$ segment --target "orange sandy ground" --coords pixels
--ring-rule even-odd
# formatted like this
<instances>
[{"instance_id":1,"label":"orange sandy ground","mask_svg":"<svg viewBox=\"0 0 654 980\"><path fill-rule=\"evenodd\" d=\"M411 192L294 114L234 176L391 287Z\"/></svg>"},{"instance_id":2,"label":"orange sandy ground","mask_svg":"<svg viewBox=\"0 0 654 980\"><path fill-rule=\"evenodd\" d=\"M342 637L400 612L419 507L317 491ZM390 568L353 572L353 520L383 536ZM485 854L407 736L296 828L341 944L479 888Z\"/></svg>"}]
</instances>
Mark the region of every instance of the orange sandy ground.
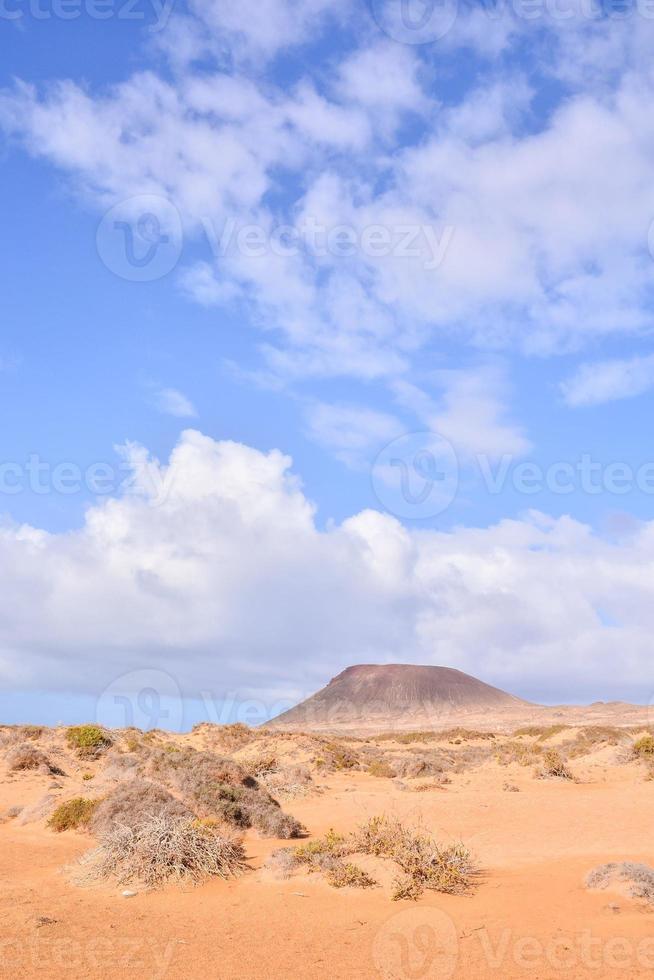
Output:
<instances>
[{"instance_id":1,"label":"orange sandy ground","mask_svg":"<svg viewBox=\"0 0 654 980\"><path fill-rule=\"evenodd\" d=\"M654 861L652 830L654 786L631 766L613 766L596 757L580 768L581 784L534 779L532 771L487 764L483 769L454 777L452 784L426 793L402 792L387 780L359 774L326 776L327 790L286 806L316 835L332 827L346 832L370 815L385 812L425 824L444 841L462 840L470 847L484 872L474 894L468 898L427 894L417 902L390 902L388 886L371 890L333 889L316 875L274 881L260 865L279 843L247 835L251 872L235 882L214 881L184 892L176 888L124 898L116 886L82 889L71 884L62 868L90 846L89 836L74 832L54 834L42 824L0 826L0 977L133 978L383 978L414 980L434 978L627 978L654 975L654 914L640 903L621 894L585 890L582 879L591 868L610 860ZM0 786L1 802L29 802L43 794L42 777L26 774ZM521 788L519 794L501 790L507 778ZM42 925L40 917L57 920Z\"/></svg>"}]
</instances>

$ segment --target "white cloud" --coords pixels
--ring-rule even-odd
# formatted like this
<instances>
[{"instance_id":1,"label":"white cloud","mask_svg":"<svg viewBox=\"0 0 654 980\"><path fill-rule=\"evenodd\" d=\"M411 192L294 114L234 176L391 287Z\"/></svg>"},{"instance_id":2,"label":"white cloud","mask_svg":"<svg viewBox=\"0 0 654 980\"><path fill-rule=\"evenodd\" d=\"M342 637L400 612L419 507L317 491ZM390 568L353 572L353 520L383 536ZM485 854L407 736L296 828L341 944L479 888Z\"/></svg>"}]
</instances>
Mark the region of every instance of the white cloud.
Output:
<instances>
[{"instance_id":1,"label":"white cloud","mask_svg":"<svg viewBox=\"0 0 654 980\"><path fill-rule=\"evenodd\" d=\"M622 649L621 676L625 685L646 694L654 623L654 583L648 571L654 560L654 524L642 524L625 540L609 544L569 517L555 520L534 514L484 530L409 531L391 516L368 510L322 532L286 457L276 451L265 454L236 443L216 442L191 430L183 435L167 466L160 466L135 446L128 450L138 491L91 508L79 532L51 534L24 526L4 526L0 531L0 671L5 689L37 685L44 690L96 691L124 672L153 666L173 673L188 696L211 689L216 697L254 685L271 692L283 684L309 689L349 663L403 661L453 665L514 688L519 683L533 692L557 679L561 698L587 690L590 676L595 690L614 688L616 648Z\"/></svg>"},{"instance_id":2,"label":"white cloud","mask_svg":"<svg viewBox=\"0 0 654 980\"><path fill-rule=\"evenodd\" d=\"M620 399L635 397L654 387L654 354L626 359L617 359L583 364L573 376L560 385L566 402L572 406L582 406L595 405Z\"/></svg>"},{"instance_id":3,"label":"white cloud","mask_svg":"<svg viewBox=\"0 0 654 980\"><path fill-rule=\"evenodd\" d=\"M470 345L545 353L579 348L599 335L636 334L649 328L653 261L647 250L647 226L654 212L652 80L634 22L527 24L505 14L495 20L480 12L459 18L442 51L458 44L511 52L515 44L550 38L557 68L591 36L614 71L612 86L589 86L585 73L569 82L572 91L546 114L530 115L530 79L501 66L481 85L445 102L434 64L421 64L415 50L367 32L341 63L312 65L287 89L275 86L248 55L231 74L186 66L171 74L143 72L98 95L70 82L46 85L42 92L21 84L0 94L0 124L34 153L72 175L80 193L103 208L126 196L148 193L170 198L180 210L189 238L204 236L202 221L256 223L268 235L279 225L314 217L331 228L344 223L359 235L379 225L401 244L403 228L416 231L412 254L374 254L360 246L347 258L300 248L295 255L253 259L237 252L212 257L210 249L180 277L187 294L204 303L248 302L255 322L271 333L265 350L275 370L381 378L401 376L415 353L445 332ZM196 16L211 41L265 57L320 34L328 6L321 0L304 0L298 5L268 0L265 18L250 3L228 10L223 3L196 8ZM427 127L423 138L398 146L387 139L398 119L419 108ZM437 260L424 230L447 245ZM167 33L174 39L179 27L171 23Z\"/></svg>"},{"instance_id":4,"label":"white cloud","mask_svg":"<svg viewBox=\"0 0 654 980\"><path fill-rule=\"evenodd\" d=\"M197 417L197 412L194 406L187 396L178 390L173 388L155 388L152 393L152 402L157 409L164 414L168 414L180 418L192 418Z\"/></svg>"},{"instance_id":5,"label":"white cloud","mask_svg":"<svg viewBox=\"0 0 654 980\"><path fill-rule=\"evenodd\" d=\"M406 381L397 381L393 387L397 401L411 410L433 432L446 438L452 445L461 462L481 455L496 458L506 455L522 455L532 447L521 426L510 420L507 409L508 389L505 373L500 366L486 365L473 369L448 369L434 372L429 392Z\"/></svg>"},{"instance_id":6,"label":"white cloud","mask_svg":"<svg viewBox=\"0 0 654 980\"><path fill-rule=\"evenodd\" d=\"M361 406L315 402L307 407L305 414L309 438L330 451L339 459L353 468L369 467L372 459L383 447L386 443L403 433L403 427L399 420L392 415Z\"/></svg>"}]
</instances>

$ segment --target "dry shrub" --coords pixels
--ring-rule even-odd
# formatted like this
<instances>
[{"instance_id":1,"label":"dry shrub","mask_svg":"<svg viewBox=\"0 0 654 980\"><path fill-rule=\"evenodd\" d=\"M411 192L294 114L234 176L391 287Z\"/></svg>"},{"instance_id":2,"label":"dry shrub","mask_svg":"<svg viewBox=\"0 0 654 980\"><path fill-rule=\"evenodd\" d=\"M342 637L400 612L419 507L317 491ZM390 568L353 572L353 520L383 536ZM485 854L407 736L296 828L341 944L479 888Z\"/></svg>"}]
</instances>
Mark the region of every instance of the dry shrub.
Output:
<instances>
[{"instance_id":1,"label":"dry shrub","mask_svg":"<svg viewBox=\"0 0 654 980\"><path fill-rule=\"evenodd\" d=\"M354 863L335 860L330 868L325 869L325 875L329 884L336 888L348 887L365 888L376 887L378 883L364 870Z\"/></svg>"},{"instance_id":2,"label":"dry shrub","mask_svg":"<svg viewBox=\"0 0 654 980\"><path fill-rule=\"evenodd\" d=\"M85 758L96 757L112 745L112 739L105 730L95 725L83 725L69 727L66 734L67 741L70 747L76 750L79 756Z\"/></svg>"},{"instance_id":3,"label":"dry shrub","mask_svg":"<svg viewBox=\"0 0 654 980\"><path fill-rule=\"evenodd\" d=\"M299 864L295 855L295 849L290 847L284 847L274 851L266 861L265 866L276 878L287 879L291 877L294 871L298 870Z\"/></svg>"},{"instance_id":4,"label":"dry shrub","mask_svg":"<svg viewBox=\"0 0 654 980\"><path fill-rule=\"evenodd\" d=\"M639 759L643 759L648 761L654 759L654 737L650 734L645 734L633 744L633 752L635 757Z\"/></svg>"},{"instance_id":5,"label":"dry shrub","mask_svg":"<svg viewBox=\"0 0 654 980\"><path fill-rule=\"evenodd\" d=\"M331 830L325 837L310 841L293 849L288 848L274 853L268 866L287 877L297 868L323 872L329 883L339 888L346 884L369 888L376 883L366 872L344 860L350 855L360 853L391 860L399 867L400 874L396 880L392 899L408 898L415 899L426 889L449 894L460 894L470 890L476 872L469 853L462 845L441 846L428 834L405 826L397 819L377 815L346 837Z\"/></svg>"},{"instance_id":6,"label":"dry shrub","mask_svg":"<svg viewBox=\"0 0 654 980\"><path fill-rule=\"evenodd\" d=\"M605 889L611 884L617 882L627 884L629 893L632 897L644 899L650 903L654 903L654 868L641 863L622 862L620 863L610 863L600 866L589 873L586 879L586 887L593 889Z\"/></svg>"},{"instance_id":7,"label":"dry shrub","mask_svg":"<svg viewBox=\"0 0 654 980\"><path fill-rule=\"evenodd\" d=\"M393 770L395 775L400 778L414 778L440 775L444 770L443 760L435 755L431 756L423 755L406 755L393 758L392 763Z\"/></svg>"},{"instance_id":8,"label":"dry shrub","mask_svg":"<svg viewBox=\"0 0 654 980\"><path fill-rule=\"evenodd\" d=\"M440 737L441 740L446 740L458 744L469 741L491 741L496 739L495 734L488 732L484 732L457 727L443 732Z\"/></svg>"},{"instance_id":9,"label":"dry shrub","mask_svg":"<svg viewBox=\"0 0 654 980\"><path fill-rule=\"evenodd\" d=\"M497 737L493 733L467 729L459 726L451 729L442 731L430 731L387 732L377 737L376 741L386 741L391 740L401 744L423 743L432 741L461 743L461 742L482 740L487 741L493 740Z\"/></svg>"},{"instance_id":10,"label":"dry shrub","mask_svg":"<svg viewBox=\"0 0 654 980\"><path fill-rule=\"evenodd\" d=\"M588 754L599 748L607 746L616 746L624 742L628 737L627 733L614 727L597 725L598 726L589 726L578 731L575 740L569 747L568 753L571 758L577 758Z\"/></svg>"},{"instance_id":11,"label":"dry shrub","mask_svg":"<svg viewBox=\"0 0 654 980\"><path fill-rule=\"evenodd\" d=\"M442 739L442 735L434 731L409 731L407 732L387 732L377 736L377 741L386 741L391 740L401 744L411 744L417 742L424 742Z\"/></svg>"},{"instance_id":12,"label":"dry shrub","mask_svg":"<svg viewBox=\"0 0 654 980\"><path fill-rule=\"evenodd\" d=\"M37 740L41 738L45 730L43 726L37 725L22 725L19 731L20 737L31 740Z\"/></svg>"},{"instance_id":13,"label":"dry shrub","mask_svg":"<svg viewBox=\"0 0 654 980\"><path fill-rule=\"evenodd\" d=\"M24 743L11 750L7 756L7 763L10 771L23 771L36 770L44 774L63 775L63 772L56 766L52 764L44 752L29 743Z\"/></svg>"},{"instance_id":14,"label":"dry shrub","mask_svg":"<svg viewBox=\"0 0 654 980\"><path fill-rule=\"evenodd\" d=\"M370 763L367 769L369 775L381 778L395 778L396 774L395 770L391 767L387 761L383 759L376 759Z\"/></svg>"},{"instance_id":15,"label":"dry shrub","mask_svg":"<svg viewBox=\"0 0 654 980\"><path fill-rule=\"evenodd\" d=\"M526 744L522 742L512 741L509 741L497 747L495 758L498 763L504 766L516 763L522 766L530 766L535 760L543 751L540 745L536 744Z\"/></svg>"},{"instance_id":16,"label":"dry shrub","mask_svg":"<svg viewBox=\"0 0 654 980\"><path fill-rule=\"evenodd\" d=\"M403 874L396 880L393 900L408 898L415 899L426 889L448 894L462 894L472 887L475 871L470 854L467 849L460 844L445 846L438 844L429 834L407 827L395 818L380 816L371 818L352 835L353 850L380 857L388 858L396 863Z\"/></svg>"},{"instance_id":17,"label":"dry shrub","mask_svg":"<svg viewBox=\"0 0 654 980\"><path fill-rule=\"evenodd\" d=\"M278 761L276 756L272 755L263 755L240 761L245 771L256 779L274 772L278 769Z\"/></svg>"},{"instance_id":18,"label":"dry shrub","mask_svg":"<svg viewBox=\"0 0 654 980\"><path fill-rule=\"evenodd\" d=\"M82 857L76 879L83 884L114 878L119 884L136 883L148 889L157 888L171 881L183 884L197 884L212 876L227 878L241 874L246 868L245 854L241 840L234 836L227 828L214 826L178 817L158 816L135 826L116 826L102 836L98 847Z\"/></svg>"},{"instance_id":19,"label":"dry shrub","mask_svg":"<svg viewBox=\"0 0 654 980\"><path fill-rule=\"evenodd\" d=\"M551 749L543 753L540 761L540 765L537 773L540 778L558 778L568 780L574 780L573 775L558 751Z\"/></svg>"},{"instance_id":20,"label":"dry shrub","mask_svg":"<svg viewBox=\"0 0 654 980\"><path fill-rule=\"evenodd\" d=\"M344 860L352 851L352 841L330 829L324 838L319 838L294 848L284 848L273 853L266 866L280 877L287 878L297 869L302 868L310 872L321 872L329 884L336 888L349 887L367 888L376 886L377 882L360 867Z\"/></svg>"},{"instance_id":21,"label":"dry shrub","mask_svg":"<svg viewBox=\"0 0 654 980\"><path fill-rule=\"evenodd\" d=\"M195 813L202 817L217 817L238 828L255 828L264 836L286 839L295 838L304 835L304 828L295 818L283 812L278 803L242 766L230 759L205 752L187 749L171 754L157 749L151 750L145 764L146 771L162 782L177 790Z\"/></svg>"},{"instance_id":22,"label":"dry shrub","mask_svg":"<svg viewBox=\"0 0 654 980\"><path fill-rule=\"evenodd\" d=\"M21 814L23 810L22 806L16 805L18 806L12 806L3 811L0 815L0 823L6 823L17 818Z\"/></svg>"},{"instance_id":23,"label":"dry shrub","mask_svg":"<svg viewBox=\"0 0 654 980\"><path fill-rule=\"evenodd\" d=\"M555 724L547 726L529 725L518 729L513 733L514 737L524 736L537 738L539 742L544 742L570 728L570 726L563 724Z\"/></svg>"},{"instance_id":24,"label":"dry shrub","mask_svg":"<svg viewBox=\"0 0 654 980\"><path fill-rule=\"evenodd\" d=\"M88 827L100 801L78 797L61 804L54 812L48 821L48 825L53 831L57 832Z\"/></svg>"},{"instance_id":25,"label":"dry shrub","mask_svg":"<svg viewBox=\"0 0 654 980\"><path fill-rule=\"evenodd\" d=\"M310 770L306 766L297 765L293 766L282 767L264 775L260 781L268 792L274 796L279 796L292 799L306 796L313 788Z\"/></svg>"},{"instance_id":26,"label":"dry shrub","mask_svg":"<svg viewBox=\"0 0 654 980\"><path fill-rule=\"evenodd\" d=\"M117 826L133 827L157 816L170 818L181 817L189 819L194 816L187 807L161 786L139 779L132 779L118 787L100 802L92 816L91 829L95 835L99 835L108 832Z\"/></svg>"},{"instance_id":27,"label":"dry shrub","mask_svg":"<svg viewBox=\"0 0 654 980\"><path fill-rule=\"evenodd\" d=\"M334 741L326 741L322 743L320 750L320 755L314 759L315 766L320 769L333 772L347 770L352 770L360 768L360 761L358 756L353 751Z\"/></svg>"}]
</instances>

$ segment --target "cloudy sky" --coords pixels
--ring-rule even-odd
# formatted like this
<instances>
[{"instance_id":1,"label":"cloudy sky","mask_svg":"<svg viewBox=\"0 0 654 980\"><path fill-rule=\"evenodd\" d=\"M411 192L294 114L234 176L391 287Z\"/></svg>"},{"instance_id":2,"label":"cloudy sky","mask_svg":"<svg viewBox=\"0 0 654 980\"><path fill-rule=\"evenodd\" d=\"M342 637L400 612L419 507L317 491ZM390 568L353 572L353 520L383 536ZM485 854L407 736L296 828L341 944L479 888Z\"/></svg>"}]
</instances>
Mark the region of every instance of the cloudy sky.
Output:
<instances>
[{"instance_id":1,"label":"cloudy sky","mask_svg":"<svg viewBox=\"0 0 654 980\"><path fill-rule=\"evenodd\" d=\"M0 648L1 708L7 720L87 717L115 697L182 692L189 723L226 702L252 699L270 710L310 692L350 663L402 661L453 665L536 701L653 698L650 646L654 623L654 349L650 340L654 291L654 71L654 5L583 0L450 4L448 0L243 0L238 4L168 0L74 0L49 4L15 0L2 6L3 61L0 90L1 200L4 223L0 396L5 423L0 436Z\"/></svg>"}]
</instances>

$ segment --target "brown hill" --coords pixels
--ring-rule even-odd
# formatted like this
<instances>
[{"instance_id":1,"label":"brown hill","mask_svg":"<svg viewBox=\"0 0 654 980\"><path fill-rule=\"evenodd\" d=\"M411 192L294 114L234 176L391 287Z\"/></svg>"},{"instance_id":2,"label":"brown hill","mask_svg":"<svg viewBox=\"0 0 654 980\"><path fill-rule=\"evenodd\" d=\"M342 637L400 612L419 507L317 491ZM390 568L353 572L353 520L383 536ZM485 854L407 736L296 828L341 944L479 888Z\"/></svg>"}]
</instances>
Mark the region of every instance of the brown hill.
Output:
<instances>
[{"instance_id":1,"label":"brown hill","mask_svg":"<svg viewBox=\"0 0 654 980\"><path fill-rule=\"evenodd\" d=\"M530 707L529 703L500 690L458 670L446 667L392 664L388 665L360 665L349 667L330 681L328 685L306 700L272 720L269 725L291 728L318 729L358 728L375 729L395 727L407 728L426 727L439 727L462 719L464 715L478 716L488 713L514 712Z\"/></svg>"}]
</instances>

